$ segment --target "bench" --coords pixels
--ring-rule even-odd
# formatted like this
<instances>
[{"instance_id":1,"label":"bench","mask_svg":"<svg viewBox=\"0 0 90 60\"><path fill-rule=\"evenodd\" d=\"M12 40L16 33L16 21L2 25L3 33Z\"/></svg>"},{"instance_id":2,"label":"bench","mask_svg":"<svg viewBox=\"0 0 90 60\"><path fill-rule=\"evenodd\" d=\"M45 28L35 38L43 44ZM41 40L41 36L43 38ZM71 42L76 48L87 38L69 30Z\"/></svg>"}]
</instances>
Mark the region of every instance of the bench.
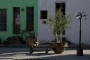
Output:
<instances>
[{"instance_id":1,"label":"bench","mask_svg":"<svg viewBox=\"0 0 90 60\"><path fill-rule=\"evenodd\" d=\"M35 51L40 51L41 50L42 52L44 49L45 53L48 54L49 50L49 48L53 48L49 45L40 45L35 47L30 47L30 54L31 54ZM39 49L40 47L40 50L37 49ZM42 49L43 49L42 51L41 49ZM35 49L36 49L37 50L35 50Z\"/></svg>"}]
</instances>

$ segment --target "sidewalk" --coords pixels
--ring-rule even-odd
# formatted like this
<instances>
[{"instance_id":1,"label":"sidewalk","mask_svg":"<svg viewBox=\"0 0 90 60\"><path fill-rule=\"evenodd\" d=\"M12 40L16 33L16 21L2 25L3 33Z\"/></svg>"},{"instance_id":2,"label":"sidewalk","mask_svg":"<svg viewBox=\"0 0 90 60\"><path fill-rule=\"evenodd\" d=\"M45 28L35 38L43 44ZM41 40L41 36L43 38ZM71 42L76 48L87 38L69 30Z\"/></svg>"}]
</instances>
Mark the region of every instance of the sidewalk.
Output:
<instances>
[{"instance_id":1,"label":"sidewalk","mask_svg":"<svg viewBox=\"0 0 90 60\"><path fill-rule=\"evenodd\" d=\"M32 55L27 54L30 52L28 52L28 48L24 47L25 48L9 48L11 47L7 48L3 47L5 48L0 48L0 60L89 60L90 58L90 50L85 50L83 51L84 55L82 56L77 56L76 54L76 50L66 50L61 54L54 54L54 52L53 51L49 51L49 54L45 54L45 51L37 51L39 52L35 51Z\"/></svg>"}]
</instances>

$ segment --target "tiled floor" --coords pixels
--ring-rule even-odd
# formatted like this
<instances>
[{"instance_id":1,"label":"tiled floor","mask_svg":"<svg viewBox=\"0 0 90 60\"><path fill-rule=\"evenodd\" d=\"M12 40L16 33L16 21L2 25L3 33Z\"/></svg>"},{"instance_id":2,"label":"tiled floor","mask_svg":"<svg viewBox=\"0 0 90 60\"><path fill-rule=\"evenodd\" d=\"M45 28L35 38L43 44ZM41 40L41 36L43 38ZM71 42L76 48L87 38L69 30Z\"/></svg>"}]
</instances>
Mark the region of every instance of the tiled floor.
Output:
<instances>
[{"instance_id":1,"label":"tiled floor","mask_svg":"<svg viewBox=\"0 0 90 60\"><path fill-rule=\"evenodd\" d=\"M90 50L84 50L83 53L85 55L81 56L77 56L77 51L75 50L66 50L61 54L54 54L54 52L53 51L49 51L49 54L45 54L45 51L41 51L35 52L31 55L27 53L30 53L28 52L28 48L0 48L0 60L89 60L90 58Z\"/></svg>"}]
</instances>

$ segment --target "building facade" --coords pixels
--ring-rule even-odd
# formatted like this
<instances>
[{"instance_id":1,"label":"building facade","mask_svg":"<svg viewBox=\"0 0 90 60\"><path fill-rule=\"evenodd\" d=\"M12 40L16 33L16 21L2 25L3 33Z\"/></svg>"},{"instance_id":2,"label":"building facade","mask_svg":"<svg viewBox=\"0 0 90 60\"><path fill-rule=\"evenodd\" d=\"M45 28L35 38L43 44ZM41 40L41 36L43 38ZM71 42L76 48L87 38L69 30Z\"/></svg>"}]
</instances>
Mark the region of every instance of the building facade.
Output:
<instances>
[{"instance_id":1,"label":"building facade","mask_svg":"<svg viewBox=\"0 0 90 60\"><path fill-rule=\"evenodd\" d=\"M78 12L86 12L87 16L87 18L85 21L82 17L82 42L88 44L90 44L90 29L89 27L90 23L90 19L89 21L90 17L89 18L90 14L90 7L89 9L90 1L88 0L0 0L0 39L1 37L3 41L4 40L8 37L10 36L19 34L21 30L35 31L37 33L38 37L40 40L51 41L54 39L54 36L53 36L51 27L46 24L45 22L51 17L55 17L56 9L60 8L64 8L61 10L66 14L64 15L71 14L72 22L69 26L70 28L65 31L63 35L64 36L70 41L74 43L78 43L79 39L79 22L80 21L76 20L76 16Z\"/></svg>"},{"instance_id":2,"label":"building facade","mask_svg":"<svg viewBox=\"0 0 90 60\"><path fill-rule=\"evenodd\" d=\"M52 29L48 25L43 23L45 21L46 21L51 17L55 17L55 15L56 9L60 8L58 7L63 8L63 12L65 12L65 14L70 14L72 19L72 22L69 26L70 28L66 30L63 36L64 36L70 41L77 44L79 41L79 31L80 27L79 26L79 22L76 18L77 13L80 12L85 12L87 14L87 18L86 21L83 17L82 19L82 23L81 21L82 25L81 29L82 35L81 33L82 36L81 41L82 39L82 43L89 44L90 44L90 27L89 29L90 20L88 19L90 19L89 15L90 17L90 13L89 10L90 12L89 4L90 6L90 1L88 0L52 0L54 1L50 0L38 0L38 27L39 25L38 30L38 35L41 40L50 41L52 41L54 38L52 33ZM45 15L44 16L44 17L41 16Z\"/></svg>"},{"instance_id":3,"label":"building facade","mask_svg":"<svg viewBox=\"0 0 90 60\"><path fill-rule=\"evenodd\" d=\"M38 6L38 1L36 0L0 0L0 37L3 41L4 40L8 37L13 36L19 34L20 34L21 30L34 31L37 33L38 33L38 17L37 16L38 12L38 8L37 4Z\"/></svg>"}]
</instances>

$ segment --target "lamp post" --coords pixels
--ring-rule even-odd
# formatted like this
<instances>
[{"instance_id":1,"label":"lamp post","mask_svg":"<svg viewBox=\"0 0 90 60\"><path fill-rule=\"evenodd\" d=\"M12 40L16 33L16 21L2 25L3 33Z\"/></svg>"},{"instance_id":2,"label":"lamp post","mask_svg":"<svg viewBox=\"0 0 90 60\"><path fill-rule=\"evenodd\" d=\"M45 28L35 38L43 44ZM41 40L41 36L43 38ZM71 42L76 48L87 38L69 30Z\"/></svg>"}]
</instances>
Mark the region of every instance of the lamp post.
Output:
<instances>
[{"instance_id":1,"label":"lamp post","mask_svg":"<svg viewBox=\"0 0 90 60\"><path fill-rule=\"evenodd\" d=\"M83 56L83 49L81 45L81 20L82 18L86 19L86 13L84 12L78 12L77 17L76 15L77 20L80 20L80 25L79 38L79 45L77 51L77 56Z\"/></svg>"}]
</instances>

